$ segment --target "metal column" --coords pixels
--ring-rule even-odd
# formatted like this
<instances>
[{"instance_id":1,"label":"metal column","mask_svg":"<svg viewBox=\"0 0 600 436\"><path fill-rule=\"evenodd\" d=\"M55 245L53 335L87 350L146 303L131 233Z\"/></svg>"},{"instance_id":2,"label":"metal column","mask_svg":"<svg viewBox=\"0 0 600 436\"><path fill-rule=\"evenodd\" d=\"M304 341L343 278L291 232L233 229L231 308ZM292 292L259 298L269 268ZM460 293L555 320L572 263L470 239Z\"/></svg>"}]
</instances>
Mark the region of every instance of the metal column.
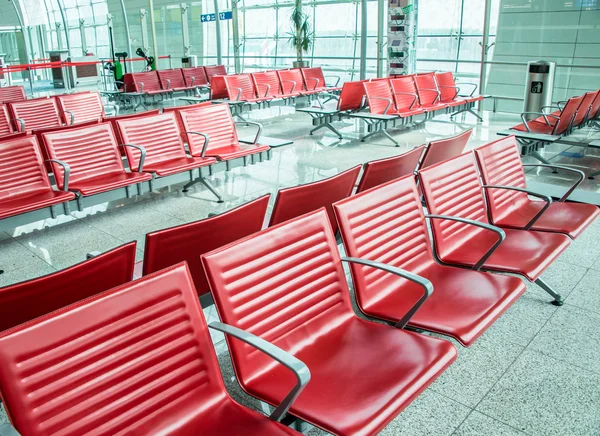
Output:
<instances>
[{"instance_id":1,"label":"metal column","mask_svg":"<svg viewBox=\"0 0 600 436\"><path fill-rule=\"evenodd\" d=\"M360 67L359 74L360 80L364 80L366 77L366 65L367 43L367 0L360 0L361 8L361 32L360 39L361 43L360 52Z\"/></svg>"},{"instance_id":2,"label":"metal column","mask_svg":"<svg viewBox=\"0 0 600 436\"><path fill-rule=\"evenodd\" d=\"M222 64L222 56L221 37L220 20L218 0L214 0L215 26L216 24L216 44L217 60L217 64L220 65Z\"/></svg>"},{"instance_id":3,"label":"metal column","mask_svg":"<svg viewBox=\"0 0 600 436\"><path fill-rule=\"evenodd\" d=\"M492 46L488 45L491 14L491 0L485 0L484 21L483 34L483 38L481 43L482 47L481 54L480 75L479 84L479 94L484 96L485 92L485 79L487 71L487 56L488 50ZM478 101L478 109L481 110L483 109L483 101Z\"/></svg>"},{"instance_id":4,"label":"metal column","mask_svg":"<svg viewBox=\"0 0 600 436\"><path fill-rule=\"evenodd\" d=\"M153 40L153 47L154 61L153 70L157 70L158 60L159 55L158 52L158 47L157 42L156 31L154 11L153 0L149 0L150 15L151 27L151 32Z\"/></svg>"},{"instance_id":5,"label":"metal column","mask_svg":"<svg viewBox=\"0 0 600 436\"><path fill-rule=\"evenodd\" d=\"M70 56L72 56L71 50L70 47L70 40L69 35L68 26L65 14L64 6L62 0L56 0L58 6L60 11L65 33L66 39L66 44L69 57ZM58 33L57 35L57 39L58 37Z\"/></svg>"},{"instance_id":6,"label":"metal column","mask_svg":"<svg viewBox=\"0 0 600 436\"><path fill-rule=\"evenodd\" d=\"M129 27L128 18L125 6L124 0L120 0L121 7L123 15L124 21L125 32L127 41L126 47L128 51L129 52L127 52L130 57L133 57L134 53L132 52L131 45L130 31Z\"/></svg>"},{"instance_id":7,"label":"metal column","mask_svg":"<svg viewBox=\"0 0 600 436\"><path fill-rule=\"evenodd\" d=\"M146 9L140 9L141 32L143 49L146 53L148 52L150 48L149 45L147 25L147 13ZM136 53L130 53L130 56L133 58L135 54Z\"/></svg>"},{"instance_id":8,"label":"metal column","mask_svg":"<svg viewBox=\"0 0 600 436\"><path fill-rule=\"evenodd\" d=\"M384 77L383 70L383 62L385 58L385 53L384 48L387 44L384 40L384 33L387 29L386 23L385 6L385 0L378 0L378 7L377 12L378 16L377 37L377 77ZM386 70L385 76L387 76L387 72ZM387 32L385 32L386 36L387 38Z\"/></svg>"},{"instance_id":9,"label":"metal column","mask_svg":"<svg viewBox=\"0 0 600 436\"><path fill-rule=\"evenodd\" d=\"M83 19L79 19L79 25L81 42L82 48L83 56L87 55L88 50L85 32L85 28L84 23L85 25L85 20Z\"/></svg>"},{"instance_id":10,"label":"metal column","mask_svg":"<svg viewBox=\"0 0 600 436\"><path fill-rule=\"evenodd\" d=\"M189 36L188 15L188 11L189 7L186 3L182 3L181 6L182 33L183 45L183 56L186 57L190 54L190 50L191 46L189 42Z\"/></svg>"},{"instance_id":11,"label":"metal column","mask_svg":"<svg viewBox=\"0 0 600 436\"><path fill-rule=\"evenodd\" d=\"M238 6L239 0L232 0L232 19L233 35L232 33L234 56L234 68L236 74L241 73L240 53L239 50L241 46L240 42L239 33L239 27Z\"/></svg>"}]
</instances>

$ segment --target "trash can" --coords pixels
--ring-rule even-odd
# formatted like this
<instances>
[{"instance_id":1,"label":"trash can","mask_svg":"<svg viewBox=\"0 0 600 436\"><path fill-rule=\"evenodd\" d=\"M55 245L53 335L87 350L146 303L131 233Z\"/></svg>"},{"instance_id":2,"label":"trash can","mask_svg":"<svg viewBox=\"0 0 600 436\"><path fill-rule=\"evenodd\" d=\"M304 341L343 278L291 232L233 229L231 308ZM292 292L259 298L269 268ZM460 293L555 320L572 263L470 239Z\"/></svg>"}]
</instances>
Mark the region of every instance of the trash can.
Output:
<instances>
[{"instance_id":1,"label":"trash can","mask_svg":"<svg viewBox=\"0 0 600 436\"><path fill-rule=\"evenodd\" d=\"M523 112L541 112L543 106L549 106L552 104L555 70L555 62L537 61L530 61L527 65L527 74L525 92L524 105ZM537 115L526 115L527 120L538 118Z\"/></svg>"},{"instance_id":2,"label":"trash can","mask_svg":"<svg viewBox=\"0 0 600 436\"><path fill-rule=\"evenodd\" d=\"M190 56L183 57L182 60L182 68L192 67L196 67L198 65L197 62L197 56L195 55L188 55Z\"/></svg>"}]
</instances>

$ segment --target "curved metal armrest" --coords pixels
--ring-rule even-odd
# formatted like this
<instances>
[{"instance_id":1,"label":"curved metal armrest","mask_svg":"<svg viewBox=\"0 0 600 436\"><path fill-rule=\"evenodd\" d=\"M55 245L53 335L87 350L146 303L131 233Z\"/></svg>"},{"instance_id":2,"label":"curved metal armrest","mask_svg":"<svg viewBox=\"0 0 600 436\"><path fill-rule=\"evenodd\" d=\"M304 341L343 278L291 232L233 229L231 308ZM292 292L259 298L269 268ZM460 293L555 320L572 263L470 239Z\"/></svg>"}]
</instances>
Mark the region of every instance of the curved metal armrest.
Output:
<instances>
[{"instance_id":1,"label":"curved metal armrest","mask_svg":"<svg viewBox=\"0 0 600 436\"><path fill-rule=\"evenodd\" d=\"M25 121L21 118L15 118L15 122L18 123L17 127L20 128L19 132L25 132Z\"/></svg>"},{"instance_id":2,"label":"curved metal armrest","mask_svg":"<svg viewBox=\"0 0 600 436\"><path fill-rule=\"evenodd\" d=\"M265 95L264 93L263 97L268 97L270 93L271 86L268 84L261 84L261 86L265 86L266 88ZM258 85L257 88L258 90Z\"/></svg>"},{"instance_id":3,"label":"curved metal armrest","mask_svg":"<svg viewBox=\"0 0 600 436\"><path fill-rule=\"evenodd\" d=\"M316 78L308 78L307 83L308 86L308 80L314 81L316 82L314 86L311 90L316 90L316 89L319 84L320 80Z\"/></svg>"},{"instance_id":4,"label":"curved metal armrest","mask_svg":"<svg viewBox=\"0 0 600 436\"><path fill-rule=\"evenodd\" d=\"M235 100L233 101L240 101L241 96L243 92L243 89L241 88L231 88L238 91L238 95L237 95Z\"/></svg>"},{"instance_id":5,"label":"curved metal armrest","mask_svg":"<svg viewBox=\"0 0 600 436\"><path fill-rule=\"evenodd\" d=\"M208 135L204 133L192 131L186 131L185 133L189 135L190 134L198 135L204 137L205 141L201 152L201 157L205 157L205 153L206 153L210 138L209 135Z\"/></svg>"},{"instance_id":6,"label":"curved metal armrest","mask_svg":"<svg viewBox=\"0 0 600 436\"><path fill-rule=\"evenodd\" d=\"M144 91L144 83L142 82L139 83L140 89L140 91L138 92L143 93Z\"/></svg>"},{"instance_id":7,"label":"curved metal armrest","mask_svg":"<svg viewBox=\"0 0 600 436\"><path fill-rule=\"evenodd\" d=\"M533 225L550 206L552 202L551 197L525 189L517 187L498 185L482 185L486 189L500 189L516 191L525 193L532 196L542 199L546 201L546 205L525 225L524 229L529 230Z\"/></svg>"},{"instance_id":8,"label":"curved metal armrest","mask_svg":"<svg viewBox=\"0 0 600 436\"><path fill-rule=\"evenodd\" d=\"M441 100L441 93L438 89L428 88L420 88L420 90L427 91L433 91L437 93L437 95L436 97L432 102L433 105L436 101Z\"/></svg>"},{"instance_id":9,"label":"curved metal armrest","mask_svg":"<svg viewBox=\"0 0 600 436\"><path fill-rule=\"evenodd\" d=\"M418 95L413 93L403 92L394 92L394 96L397 95L405 95L412 96L413 98L413 100L410 106L409 105L409 110L412 109L418 100Z\"/></svg>"},{"instance_id":10,"label":"curved metal armrest","mask_svg":"<svg viewBox=\"0 0 600 436\"><path fill-rule=\"evenodd\" d=\"M469 95L469 96L473 96L475 92L478 88L478 85L476 83L468 82L461 82L458 84L463 85L469 85L473 86L473 90L472 91Z\"/></svg>"},{"instance_id":11,"label":"curved metal armrest","mask_svg":"<svg viewBox=\"0 0 600 436\"><path fill-rule=\"evenodd\" d=\"M53 162L57 164L62 166L64 171L63 182L63 189L64 191L68 191L68 187L70 172L70 165L67 163L61 160L55 159L48 159L48 162ZM56 179L56 175L55 173L55 177Z\"/></svg>"},{"instance_id":12,"label":"curved metal armrest","mask_svg":"<svg viewBox=\"0 0 600 436\"><path fill-rule=\"evenodd\" d=\"M388 98L380 97L366 97L366 101L373 100L382 100L387 102L387 105L383 112L383 114L387 114L387 112L392 104L392 100Z\"/></svg>"},{"instance_id":13,"label":"curved metal armrest","mask_svg":"<svg viewBox=\"0 0 600 436\"><path fill-rule=\"evenodd\" d=\"M557 101L557 106L561 111L561 113L564 108L564 105L566 105L567 101L559 101L558 103Z\"/></svg>"},{"instance_id":14,"label":"curved metal armrest","mask_svg":"<svg viewBox=\"0 0 600 436\"><path fill-rule=\"evenodd\" d=\"M271 414L269 418L275 421L281 421L288 411L292 404L299 395L310 380L311 376L309 368L303 362L284 350L258 337L238 328L219 322L210 322L209 327L238 339L252 346L275 360L293 372L297 379L297 383Z\"/></svg>"},{"instance_id":15,"label":"curved metal armrest","mask_svg":"<svg viewBox=\"0 0 600 436\"><path fill-rule=\"evenodd\" d=\"M543 113L544 109L550 108L551 109L557 109L562 112L562 109L557 105L550 105L546 106L542 106L541 110Z\"/></svg>"},{"instance_id":16,"label":"curved metal armrest","mask_svg":"<svg viewBox=\"0 0 600 436\"><path fill-rule=\"evenodd\" d=\"M20 434L10 423L7 423L0 425L0 436L20 436Z\"/></svg>"},{"instance_id":17,"label":"curved metal armrest","mask_svg":"<svg viewBox=\"0 0 600 436\"><path fill-rule=\"evenodd\" d=\"M190 86L194 87L192 86L194 86L195 78L196 77L192 76L190 77L191 81Z\"/></svg>"},{"instance_id":18,"label":"curved metal armrest","mask_svg":"<svg viewBox=\"0 0 600 436\"><path fill-rule=\"evenodd\" d=\"M69 114L70 118L70 125L73 125L75 120L75 116L74 112L68 110L64 110L65 113Z\"/></svg>"},{"instance_id":19,"label":"curved metal armrest","mask_svg":"<svg viewBox=\"0 0 600 436\"><path fill-rule=\"evenodd\" d=\"M139 159L137 172L142 172L144 163L146 156L146 151L144 147L139 145L131 144L121 144L122 147L131 147L136 149L139 150L141 155Z\"/></svg>"},{"instance_id":20,"label":"curved metal armrest","mask_svg":"<svg viewBox=\"0 0 600 436\"><path fill-rule=\"evenodd\" d=\"M337 87L338 86L341 79L341 77L339 76L331 75L327 75L329 76L324 76L324 79L331 78L335 78L336 80L335 85L334 83L333 87Z\"/></svg>"},{"instance_id":21,"label":"curved metal armrest","mask_svg":"<svg viewBox=\"0 0 600 436\"><path fill-rule=\"evenodd\" d=\"M477 221L464 218L457 217L444 215L438 215L426 214L425 217L431 219L436 219L449 220L463 223L479 227L493 232L498 235L498 240L481 258L473 267L474 270L479 270L484 265L485 261L489 258L505 239L506 235L504 231L499 227Z\"/></svg>"},{"instance_id":22,"label":"curved metal armrest","mask_svg":"<svg viewBox=\"0 0 600 436\"><path fill-rule=\"evenodd\" d=\"M454 89L455 91L455 93L452 99L452 100L456 99L457 96L459 96L460 90L460 88L456 86L444 85L438 85L439 88L447 88Z\"/></svg>"},{"instance_id":23,"label":"curved metal armrest","mask_svg":"<svg viewBox=\"0 0 600 436\"><path fill-rule=\"evenodd\" d=\"M281 80L282 84L286 82L291 83L292 85L292 89L291 87L290 93L293 93L295 89L296 86L296 82L291 80Z\"/></svg>"},{"instance_id":24,"label":"curved metal armrest","mask_svg":"<svg viewBox=\"0 0 600 436\"><path fill-rule=\"evenodd\" d=\"M563 202L567 200L571 193L582 183L585 178L585 173L582 171L577 169L559 165L543 164L523 164L523 167L545 167L549 168L560 169L566 171L575 173L579 175L579 179L573 184L559 200L559 202Z\"/></svg>"},{"instance_id":25,"label":"curved metal armrest","mask_svg":"<svg viewBox=\"0 0 600 436\"><path fill-rule=\"evenodd\" d=\"M123 81L119 81L115 80L114 82L115 88L115 90L119 91L119 85L123 85L123 91L126 92L125 87L125 83Z\"/></svg>"},{"instance_id":26,"label":"curved metal armrest","mask_svg":"<svg viewBox=\"0 0 600 436\"><path fill-rule=\"evenodd\" d=\"M432 294L434 290L433 285L429 280L418 275L380 262L365 259L349 257L342 257L341 261L350 263L354 263L371 267L396 275L417 284L423 288L424 294L394 326L398 328L404 328L410 320L419 309Z\"/></svg>"},{"instance_id":27,"label":"curved metal armrest","mask_svg":"<svg viewBox=\"0 0 600 436\"><path fill-rule=\"evenodd\" d=\"M525 117L525 115L542 115L547 125L550 126L549 119L548 121L548 116L552 116L549 114L547 114L543 112L524 112L522 113L521 114L521 119L526 128L527 132L530 132L530 127L529 129L528 121Z\"/></svg>"},{"instance_id":28,"label":"curved metal armrest","mask_svg":"<svg viewBox=\"0 0 600 436\"><path fill-rule=\"evenodd\" d=\"M239 122L234 122L234 125L241 124L249 124L254 125L257 127L257 131L253 144L256 145L262 133L262 126L260 123L252 121L245 121L241 122L237 121Z\"/></svg>"}]
</instances>

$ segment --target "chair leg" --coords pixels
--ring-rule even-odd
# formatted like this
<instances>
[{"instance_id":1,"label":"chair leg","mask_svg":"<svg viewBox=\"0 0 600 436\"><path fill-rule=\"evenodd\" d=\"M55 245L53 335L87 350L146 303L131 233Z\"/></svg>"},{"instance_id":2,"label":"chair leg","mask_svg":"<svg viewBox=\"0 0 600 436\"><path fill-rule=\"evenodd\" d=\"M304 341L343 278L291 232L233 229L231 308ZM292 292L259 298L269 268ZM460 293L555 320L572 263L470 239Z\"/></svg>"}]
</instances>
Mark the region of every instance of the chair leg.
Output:
<instances>
[{"instance_id":1,"label":"chair leg","mask_svg":"<svg viewBox=\"0 0 600 436\"><path fill-rule=\"evenodd\" d=\"M600 171L597 171L593 173L588 176L588 179L593 180L596 176L600 175Z\"/></svg>"},{"instance_id":2,"label":"chair leg","mask_svg":"<svg viewBox=\"0 0 600 436\"><path fill-rule=\"evenodd\" d=\"M343 139L343 138L340 132L334 127L329 123L324 123L316 127L309 132L311 136L315 131L316 131L323 128L327 128L328 129L338 136L339 139Z\"/></svg>"},{"instance_id":3,"label":"chair leg","mask_svg":"<svg viewBox=\"0 0 600 436\"><path fill-rule=\"evenodd\" d=\"M562 306L564 302L562 296L554 291L553 291L551 287L547 284L540 278L539 278L534 282L555 299L552 303L553 305L558 306Z\"/></svg>"},{"instance_id":4,"label":"chair leg","mask_svg":"<svg viewBox=\"0 0 600 436\"><path fill-rule=\"evenodd\" d=\"M210 191L217 197L217 202L219 203L223 203L224 201L219 193L210 182L203 177L199 177L198 181L201 183Z\"/></svg>"}]
</instances>

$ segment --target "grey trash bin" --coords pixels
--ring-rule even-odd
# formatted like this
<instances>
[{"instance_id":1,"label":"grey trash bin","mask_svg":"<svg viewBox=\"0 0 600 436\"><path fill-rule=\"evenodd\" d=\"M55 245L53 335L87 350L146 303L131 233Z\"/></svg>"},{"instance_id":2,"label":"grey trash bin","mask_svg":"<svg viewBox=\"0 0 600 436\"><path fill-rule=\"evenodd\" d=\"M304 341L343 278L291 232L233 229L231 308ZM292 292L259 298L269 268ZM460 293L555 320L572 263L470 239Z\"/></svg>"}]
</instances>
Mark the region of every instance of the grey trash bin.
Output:
<instances>
[{"instance_id":1,"label":"grey trash bin","mask_svg":"<svg viewBox=\"0 0 600 436\"><path fill-rule=\"evenodd\" d=\"M530 61L527 65L527 74L525 92L524 105L523 112L541 112L543 106L550 106L552 103L555 69L556 64L554 62L538 61ZM526 119L529 120L537 118L537 115L526 115Z\"/></svg>"}]
</instances>

